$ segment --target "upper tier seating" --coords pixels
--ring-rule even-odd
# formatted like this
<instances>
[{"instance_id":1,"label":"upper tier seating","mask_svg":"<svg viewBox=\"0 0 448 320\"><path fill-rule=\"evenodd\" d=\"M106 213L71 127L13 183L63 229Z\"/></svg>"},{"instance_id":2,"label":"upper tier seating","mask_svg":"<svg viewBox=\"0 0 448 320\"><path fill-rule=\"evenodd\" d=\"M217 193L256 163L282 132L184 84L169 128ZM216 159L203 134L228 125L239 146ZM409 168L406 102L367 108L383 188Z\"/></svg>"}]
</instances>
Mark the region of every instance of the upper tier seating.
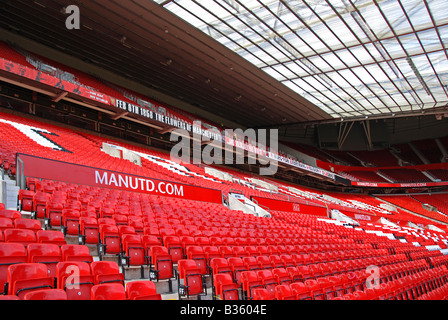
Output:
<instances>
[{"instance_id":1,"label":"upper tier seating","mask_svg":"<svg viewBox=\"0 0 448 320\"><path fill-rule=\"evenodd\" d=\"M290 297L317 299L343 297L357 290L364 290L365 275L361 272L370 265L384 267L395 280L406 275L398 275L399 268L421 272L429 267L421 267L417 262L441 256L441 251L429 251L426 246L446 247L445 238L434 232L430 238L408 233L398 227L394 230L379 229L385 233L399 235L406 243L377 234L378 226L363 224L358 229L321 216L271 210L271 219L257 217L229 209L219 204L145 194L53 181L28 179L28 185L35 196L26 199L32 203L20 203L25 198L19 197L19 209L35 211L33 217L42 222L44 216L50 217L51 203L56 202L60 205L46 226L50 230L37 230L33 224L23 220L18 211L4 211L1 244L10 245L10 230L27 230L35 235L34 239L13 242L24 249L25 254L16 254L18 261L12 260L9 264L30 263L34 246L41 232L53 231L66 236L81 236L82 244L59 243L52 246L60 248L60 260L33 262L45 266L46 273L55 278L52 289L63 289L69 300L80 296L92 299L126 299L130 297L124 279L116 265L102 264L102 275L115 281L115 287L107 287L100 280L96 261L89 251L89 246L105 245L103 255L124 257L126 262L120 268L146 266L154 273L156 282L175 279L177 270L181 273L183 283L188 283L188 273L178 269L180 261L187 260L184 264L196 266L197 278L210 277L220 283L214 290L216 297L232 299L253 296L262 299L274 299L280 285L292 285ZM24 152L73 163L88 165L92 163L103 168L220 189L225 193L236 187L248 195L262 195L284 200L287 193L270 194L237 183L221 181L206 174L204 169L170 162L169 156L160 152L123 144L118 145L142 154L142 167L129 161L112 157L100 150L104 139L8 115L2 115L1 148L11 153ZM314 190L301 187L304 193L296 198L325 206L329 204L376 216L388 215L379 206L382 202L368 196L346 195L327 192L328 198ZM242 289L247 289L245 267L265 291L243 290L242 295L235 291L235 287L217 274L228 273ZM69 276L67 262L83 269L83 286L77 289L67 285L63 277ZM401 213L394 213L395 217L406 217L407 221L427 221ZM338 277L337 289L328 289L331 277ZM203 295L202 287L197 287L197 291L187 292L192 295ZM321 286L319 294L304 290ZM30 127L48 130L37 135ZM43 135L55 142L50 149L48 139L38 140ZM8 277L0 274L5 286L9 287ZM11 258L9 253L0 254L0 259ZM37 198L42 198L41 208L36 206ZM234 175L244 180L247 175L240 173ZM293 283L302 283L305 287L301 289ZM282 193L289 185L285 183L281 187ZM412 241L422 245L417 250ZM17 295L12 290L9 295ZM344 289L338 287L342 282Z\"/></svg>"},{"instance_id":2,"label":"upper tier seating","mask_svg":"<svg viewBox=\"0 0 448 320\"><path fill-rule=\"evenodd\" d=\"M390 178L394 181L397 182L407 182L411 183L426 182L431 182L431 180L420 171L413 169L408 169L405 168L401 169L381 169L381 173Z\"/></svg>"}]
</instances>

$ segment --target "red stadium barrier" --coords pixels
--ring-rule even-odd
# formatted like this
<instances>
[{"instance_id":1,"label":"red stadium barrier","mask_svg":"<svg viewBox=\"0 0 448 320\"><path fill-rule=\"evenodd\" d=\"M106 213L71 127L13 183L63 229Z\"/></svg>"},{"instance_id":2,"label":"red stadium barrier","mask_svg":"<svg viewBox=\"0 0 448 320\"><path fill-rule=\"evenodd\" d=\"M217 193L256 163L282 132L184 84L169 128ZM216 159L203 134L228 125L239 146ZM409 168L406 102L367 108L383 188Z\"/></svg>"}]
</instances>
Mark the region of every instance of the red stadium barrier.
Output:
<instances>
[{"instance_id":1,"label":"red stadium barrier","mask_svg":"<svg viewBox=\"0 0 448 320\"><path fill-rule=\"evenodd\" d=\"M44 179L67 182L98 187L103 187L122 190L180 198L191 200L204 201L216 203L222 203L222 194L220 190L200 187L175 182L156 179L118 172L53 160L22 154L17 154L18 174L28 177Z\"/></svg>"}]
</instances>

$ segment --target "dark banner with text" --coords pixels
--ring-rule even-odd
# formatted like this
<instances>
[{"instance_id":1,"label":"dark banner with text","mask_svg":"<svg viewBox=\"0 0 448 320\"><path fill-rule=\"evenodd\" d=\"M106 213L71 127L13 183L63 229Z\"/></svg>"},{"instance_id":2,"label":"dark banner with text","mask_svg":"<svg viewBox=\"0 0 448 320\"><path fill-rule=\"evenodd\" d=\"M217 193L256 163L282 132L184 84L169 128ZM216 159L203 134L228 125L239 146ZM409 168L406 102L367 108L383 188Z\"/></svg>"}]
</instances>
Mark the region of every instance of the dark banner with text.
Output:
<instances>
[{"instance_id":1,"label":"dark banner with text","mask_svg":"<svg viewBox=\"0 0 448 320\"><path fill-rule=\"evenodd\" d=\"M19 170L26 177L38 178L98 187L117 189L125 191L144 193L148 194L180 198L184 199L217 203L222 203L222 194L220 190L205 188L169 181L160 180L97 168L74 164L22 154L17 154L17 167L20 168L23 162L23 171Z\"/></svg>"}]
</instances>

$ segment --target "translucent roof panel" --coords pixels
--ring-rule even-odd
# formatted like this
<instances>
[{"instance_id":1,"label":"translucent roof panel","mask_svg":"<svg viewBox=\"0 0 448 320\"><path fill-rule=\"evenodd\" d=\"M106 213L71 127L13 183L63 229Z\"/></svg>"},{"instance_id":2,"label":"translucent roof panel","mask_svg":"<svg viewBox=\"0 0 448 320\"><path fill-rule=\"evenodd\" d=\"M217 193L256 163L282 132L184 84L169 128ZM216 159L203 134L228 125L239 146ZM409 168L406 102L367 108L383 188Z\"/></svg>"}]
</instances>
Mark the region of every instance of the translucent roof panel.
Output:
<instances>
[{"instance_id":1,"label":"translucent roof panel","mask_svg":"<svg viewBox=\"0 0 448 320\"><path fill-rule=\"evenodd\" d=\"M448 105L448 2L444 0L408 0L404 1L390 0L195 0L156 0L159 4L264 71L269 75L296 92L335 118L365 116L408 111L422 111Z\"/></svg>"}]
</instances>

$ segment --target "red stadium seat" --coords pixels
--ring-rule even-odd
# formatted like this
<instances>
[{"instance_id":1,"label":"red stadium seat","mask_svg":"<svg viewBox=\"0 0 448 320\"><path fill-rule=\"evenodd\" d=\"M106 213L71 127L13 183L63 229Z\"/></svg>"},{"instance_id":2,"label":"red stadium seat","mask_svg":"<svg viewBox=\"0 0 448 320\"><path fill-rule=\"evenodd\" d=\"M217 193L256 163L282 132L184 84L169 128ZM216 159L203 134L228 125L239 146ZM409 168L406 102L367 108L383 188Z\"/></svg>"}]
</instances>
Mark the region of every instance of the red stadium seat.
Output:
<instances>
[{"instance_id":1,"label":"red stadium seat","mask_svg":"<svg viewBox=\"0 0 448 320\"><path fill-rule=\"evenodd\" d=\"M99 242L99 228L98 221L96 218L86 217L80 217L79 222L79 230L80 244L98 244Z\"/></svg>"},{"instance_id":2,"label":"red stadium seat","mask_svg":"<svg viewBox=\"0 0 448 320\"><path fill-rule=\"evenodd\" d=\"M146 280L138 280L134 281L131 281L126 284L126 292L128 300L162 300L162 296L158 293L154 282Z\"/></svg>"},{"instance_id":3,"label":"red stadium seat","mask_svg":"<svg viewBox=\"0 0 448 320\"><path fill-rule=\"evenodd\" d=\"M23 298L23 300L42 300L40 301L49 300L53 301L58 300L69 300L65 291L61 289L44 289L42 290L38 290L26 293Z\"/></svg>"},{"instance_id":4,"label":"red stadium seat","mask_svg":"<svg viewBox=\"0 0 448 320\"><path fill-rule=\"evenodd\" d=\"M261 269L261 268L258 261L257 261L256 257L251 256L249 257L244 257L242 258L243 262L248 270L257 270Z\"/></svg>"},{"instance_id":5,"label":"red stadium seat","mask_svg":"<svg viewBox=\"0 0 448 320\"><path fill-rule=\"evenodd\" d=\"M125 288L123 285L114 283L109 283L105 284L102 284L93 286L91 290L91 300L126 300L127 298Z\"/></svg>"},{"instance_id":6,"label":"red stadium seat","mask_svg":"<svg viewBox=\"0 0 448 320\"><path fill-rule=\"evenodd\" d=\"M91 272L92 276L93 274L94 280L96 285L107 283L119 283L124 286L125 281L123 273L120 272L119 267L117 263L113 261L95 261L90 264Z\"/></svg>"},{"instance_id":7,"label":"red stadium seat","mask_svg":"<svg viewBox=\"0 0 448 320\"><path fill-rule=\"evenodd\" d=\"M196 263L194 260L186 259L180 259L178 262L178 280L179 296L181 299L184 295L188 298L192 296L206 295L206 291L205 280Z\"/></svg>"},{"instance_id":8,"label":"red stadium seat","mask_svg":"<svg viewBox=\"0 0 448 320\"><path fill-rule=\"evenodd\" d=\"M89 248L85 245L74 245L69 244L61 246L61 249L63 261L81 261L89 263L93 262L93 257L90 253Z\"/></svg>"},{"instance_id":9,"label":"red stadium seat","mask_svg":"<svg viewBox=\"0 0 448 320\"><path fill-rule=\"evenodd\" d=\"M62 254L59 246L55 244L32 243L27 246L27 250L28 262L33 263L41 263L46 265L48 269L48 276L55 278L56 274L56 264L62 261Z\"/></svg>"},{"instance_id":10,"label":"red stadium seat","mask_svg":"<svg viewBox=\"0 0 448 320\"><path fill-rule=\"evenodd\" d=\"M221 273L213 275L214 291L214 295L222 300L239 300L238 286L233 280L231 275L226 273Z\"/></svg>"},{"instance_id":11,"label":"red stadium seat","mask_svg":"<svg viewBox=\"0 0 448 320\"><path fill-rule=\"evenodd\" d=\"M275 299L278 300L296 300L297 297L296 296L292 291L289 284L281 284L275 287Z\"/></svg>"},{"instance_id":12,"label":"red stadium seat","mask_svg":"<svg viewBox=\"0 0 448 320\"><path fill-rule=\"evenodd\" d=\"M31 190L20 189L19 191L18 198L18 203L19 211L26 211L31 212L33 209L33 201L35 194L35 192Z\"/></svg>"},{"instance_id":13,"label":"red stadium seat","mask_svg":"<svg viewBox=\"0 0 448 320\"><path fill-rule=\"evenodd\" d=\"M275 295L275 290L274 292L275 287L279 284L277 281L277 277L273 274L271 269L265 269L261 270L258 270L257 273L258 278L262 281L262 284L266 292L270 299L274 299Z\"/></svg>"},{"instance_id":14,"label":"red stadium seat","mask_svg":"<svg viewBox=\"0 0 448 320\"><path fill-rule=\"evenodd\" d=\"M164 236L163 239L164 246L167 248L172 258L173 262L173 263L177 263L177 261L184 258L184 253L183 249L182 244L178 236Z\"/></svg>"},{"instance_id":15,"label":"red stadium seat","mask_svg":"<svg viewBox=\"0 0 448 320\"><path fill-rule=\"evenodd\" d=\"M14 227L14 221L12 219L8 218L2 218L4 217L0 218L0 231L2 231L8 229L13 229Z\"/></svg>"},{"instance_id":16,"label":"red stadium seat","mask_svg":"<svg viewBox=\"0 0 448 320\"><path fill-rule=\"evenodd\" d=\"M123 234L122 237L123 252L125 256L128 266L140 266L146 264L145 247L142 241L142 236L139 234Z\"/></svg>"},{"instance_id":17,"label":"red stadium seat","mask_svg":"<svg viewBox=\"0 0 448 320\"><path fill-rule=\"evenodd\" d=\"M76 210L67 209L63 209L62 212L62 218L61 227L65 235L78 235L79 229L79 222L81 215L80 211Z\"/></svg>"},{"instance_id":18,"label":"red stadium seat","mask_svg":"<svg viewBox=\"0 0 448 320\"><path fill-rule=\"evenodd\" d=\"M59 246L61 246L67 244L67 242L63 233L64 232L53 230L41 230L36 233L36 239L37 243L44 243L55 244Z\"/></svg>"},{"instance_id":19,"label":"red stadium seat","mask_svg":"<svg viewBox=\"0 0 448 320\"><path fill-rule=\"evenodd\" d=\"M62 212L64 208L64 204L63 200L59 200L53 198L47 203L45 219L45 223L50 227L56 227L61 226L61 224Z\"/></svg>"},{"instance_id":20,"label":"red stadium seat","mask_svg":"<svg viewBox=\"0 0 448 320\"><path fill-rule=\"evenodd\" d=\"M245 271L249 271L247 267L244 263L243 259L238 257L230 257L232 258L228 258L228 263L231 268L233 276L233 280L240 286L242 285L241 276L241 272Z\"/></svg>"},{"instance_id":21,"label":"red stadium seat","mask_svg":"<svg viewBox=\"0 0 448 320\"><path fill-rule=\"evenodd\" d=\"M252 299L253 295L254 289L259 288L264 288L262 281L258 276L256 272L257 271L243 271L241 274L242 288L244 295L245 299Z\"/></svg>"},{"instance_id":22,"label":"red stadium seat","mask_svg":"<svg viewBox=\"0 0 448 320\"><path fill-rule=\"evenodd\" d=\"M0 210L0 218L7 218L12 220L13 221L16 219L20 219L22 216L20 212L15 210L1 209Z\"/></svg>"},{"instance_id":23,"label":"red stadium seat","mask_svg":"<svg viewBox=\"0 0 448 320\"><path fill-rule=\"evenodd\" d=\"M51 195L47 193L39 191L37 191L33 199L33 218L43 219L46 217L46 213L47 203L50 201Z\"/></svg>"},{"instance_id":24,"label":"red stadium seat","mask_svg":"<svg viewBox=\"0 0 448 320\"><path fill-rule=\"evenodd\" d=\"M172 279L174 276L173 265L173 261L171 256L169 253L167 248L163 246L152 246L150 249L150 268L151 266L150 275L150 280L161 280Z\"/></svg>"},{"instance_id":25,"label":"red stadium seat","mask_svg":"<svg viewBox=\"0 0 448 320\"><path fill-rule=\"evenodd\" d=\"M57 288L65 291L67 295L68 300L91 300L91 289L95 284L95 280L91 272L90 266L87 262L71 261L66 261L56 264L56 278Z\"/></svg>"},{"instance_id":26,"label":"red stadium seat","mask_svg":"<svg viewBox=\"0 0 448 320\"><path fill-rule=\"evenodd\" d=\"M223 258L212 258L210 262L210 266L213 276L214 274L223 273L227 273L232 274L232 268L230 267L228 262L227 259Z\"/></svg>"},{"instance_id":27,"label":"red stadium seat","mask_svg":"<svg viewBox=\"0 0 448 320\"><path fill-rule=\"evenodd\" d=\"M48 275L48 268L44 264L36 263L22 263L8 266L8 271L7 280L8 290L7 294L12 295L16 295L22 299L26 293L37 290L46 289L54 289L54 279Z\"/></svg>"},{"instance_id":28,"label":"red stadium seat","mask_svg":"<svg viewBox=\"0 0 448 320\"><path fill-rule=\"evenodd\" d=\"M26 246L31 243L35 243L36 241L36 234L33 230L27 229L6 229L8 230L4 230L4 238L6 243L18 243L22 244Z\"/></svg>"},{"instance_id":29,"label":"red stadium seat","mask_svg":"<svg viewBox=\"0 0 448 320\"><path fill-rule=\"evenodd\" d=\"M20 218L14 220L14 228L19 229L28 229L34 231L35 233L43 229L41 224L40 221L33 219Z\"/></svg>"},{"instance_id":30,"label":"red stadium seat","mask_svg":"<svg viewBox=\"0 0 448 320\"><path fill-rule=\"evenodd\" d=\"M253 300L273 300L273 296L270 294L268 289L262 288L255 288L253 292Z\"/></svg>"},{"instance_id":31,"label":"red stadium seat","mask_svg":"<svg viewBox=\"0 0 448 320\"><path fill-rule=\"evenodd\" d=\"M293 282L291 277L290 275L285 268L276 268L272 270L273 275L276 277L278 284L286 284L288 285L292 283Z\"/></svg>"},{"instance_id":32,"label":"red stadium seat","mask_svg":"<svg viewBox=\"0 0 448 320\"><path fill-rule=\"evenodd\" d=\"M187 259L190 259L195 261L199 270L200 273L204 275L208 273L207 262L207 258L201 246L189 246L186 250Z\"/></svg>"},{"instance_id":33,"label":"red stadium seat","mask_svg":"<svg viewBox=\"0 0 448 320\"><path fill-rule=\"evenodd\" d=\"M16 295L0 295L0 300L22 300Z\"/></svg>"},{"instance_id":34,"label":"red stadium seat","mask_svg":"<svg viewBox=\"0 0 448 320\"><path fill-rule=\"evenodd\" d=\"M7 271L9 266L14 264L27 263L28 259L26 248L24 245L16 243L0 243L0 292L4 292L5 284L7 281L7 275L8 275Z\"/></svg>"}]
</instances>

